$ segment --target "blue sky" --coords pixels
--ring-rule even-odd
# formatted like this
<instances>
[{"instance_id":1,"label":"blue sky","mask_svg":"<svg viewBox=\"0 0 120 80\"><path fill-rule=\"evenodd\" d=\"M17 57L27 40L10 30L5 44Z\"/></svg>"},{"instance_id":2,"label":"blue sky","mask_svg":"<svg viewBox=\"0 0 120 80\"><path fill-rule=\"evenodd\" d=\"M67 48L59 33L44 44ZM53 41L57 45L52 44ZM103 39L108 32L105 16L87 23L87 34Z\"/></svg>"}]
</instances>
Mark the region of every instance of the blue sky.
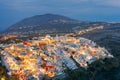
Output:
<instances>
[{"instance_id":1,"label":"blue sky","mask_svg":"<svg viewBox=\"0 0 120 80\"><path fill-rule=\"evenodd\" d=\"M27 17L31 17L31 16L44 14L49 13L64 15L74 19L77 19L83 21L99 21L120 22L120 0L0 0L0 29L5 29L11 25Z\"/></svg>"}]
</instances>

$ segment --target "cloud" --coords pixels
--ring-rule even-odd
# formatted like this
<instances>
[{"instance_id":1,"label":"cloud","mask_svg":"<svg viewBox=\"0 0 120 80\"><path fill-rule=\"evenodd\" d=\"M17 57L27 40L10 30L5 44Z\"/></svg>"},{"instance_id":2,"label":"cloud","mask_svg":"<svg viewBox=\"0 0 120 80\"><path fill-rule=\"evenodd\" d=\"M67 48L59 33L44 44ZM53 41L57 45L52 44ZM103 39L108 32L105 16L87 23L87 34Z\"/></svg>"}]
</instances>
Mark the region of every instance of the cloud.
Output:
<instances>
[{"instance_id":1,"label":"cloud","mask_svg":"<svg viewBox=\"0 0 120 80\"><path fill-rule=\"evenodd\" d=\"M114 14L112 13L116 14L120 13L120 11L117 10L120 8L120 0L1 0L0 4L1 4L5 5L3 6L11 10L20 12L22 13L23 11L26 15L26 13L30 14L35 13L33 14L37 13L39 14L50 13L54 13L66 15L70 16L81 15L91 16L92 15L101 15Z\"/></svg>"},{"instance_id":2,"label":"cloud","mask_svg":"<svg viewBox=\"0 0 120 80\"><path fill-rule=\"evenodd\" d=\"M120 7L120 0L105 0L103 4L103 5L107 5L113 7Z\"/></svg>"},{"instance_id":3,"label":"cloud","mask_svg":"<svg viewBox=\"0 0 120 80\"><path fill-rule=\"evenodd\" d=\"M70 14L70 15L74 13L75 14L87 14L85 15L89 14L87 15L94 14L109 14L107 13L111 14L116 12L119 13L120 13L119 11L117 11L120 7L120 0L1 0L0 3L0 4L4 5L4 7L8 8L8 9L17 11L22 12L34 12L32 11L37 12L54 12L59 13Z\"/></svg>"},{"instance_id":4,"label":"cloud","mask_svg":"<svg viewBox=\"0 0 120 80\"><path fill-rule=\"evenodd\" d=\"M1 13L0 17L3 17L1 18L0 19L1 21L5 21L6 22L6 19L8 19L7 23L8 22L15 22L17 20L31 16L36 15L48 13L52 13L59 14L74 18L79 19L83 18L81 19L93 19L91 18L97 19L101 19L101 20L105 18L106 17L115 17L117 19L120 13L119 8L120 10L120 0L0 0L0 9ZM6 24L6 23L3 24L7 25Z\"/></svg>"},{"instance_id":5,"label":"cloud","mask_svg":"<svg viewBox=\"0 0 120 80\"><path fill-rule=\"evenodd\" d=\"M112 6L110 7L114 6L117 7L115 6L120 7L120 0L1 0L1 2L0 3L8 6L14 8L12 7L16 7L19 8L23 6L24 7L30 6L34 7L37 6L35 7L44 6L42 5L47 6L49 4L53 5L57 5L60 6L58 5L65 6L65 5L68 6L78 4L80 4L79 6L83 5L82 4L87 4L92 5L90 4L95 5L103 6L101 5L108 6ZM84 5L85 6L87 5Z\"/></svg>"},{"instance_id":6,"label":"cloud","mask_svg":"<svg viewBox=\"0 0 120 80\"><path fill-rule=\"evenodd\" d=\"M45 8L50 8L48 7L54 8L52 7L60 8L58 7L62 8L75 6L75 5L87 2L88 1L90 0L1 0L1 2L0 3L5 5L6 7L17 10L26 10L24 9L28 10L26 9L32 9L30 8L35 9L39 8L39 9L44 7Z\"/></svg>"},{"instance_id":7,"label":"cloud","mask_svg":"<svg viewBox=\"0 0 120 80\"><path fill-rule=\"evenodd\" d=\"M91 0L91 2L97 5L102 6L115 7L120 7L120 0Z\"/></svg>"}]
</instances>

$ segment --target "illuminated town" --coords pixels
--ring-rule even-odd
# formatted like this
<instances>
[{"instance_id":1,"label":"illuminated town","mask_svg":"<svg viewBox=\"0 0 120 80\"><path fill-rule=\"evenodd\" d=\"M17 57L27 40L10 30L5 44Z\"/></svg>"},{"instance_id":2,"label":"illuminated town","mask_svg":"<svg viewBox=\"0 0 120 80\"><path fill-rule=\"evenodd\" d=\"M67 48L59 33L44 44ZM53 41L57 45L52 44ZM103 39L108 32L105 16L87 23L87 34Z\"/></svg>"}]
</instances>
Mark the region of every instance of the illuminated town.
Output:
<instances>
[{"instance_id":1,"label":"illuminated town","mask_svg":"<svg viewBox=\"0 0 120 80\"><path fill-rule=\"evenodd\" d=\"M32 77L35 78L37 80L42 80L44 76L46 76L50 78L52 78L58 75L64 74L64 70L68 68L68 69L73 70L77 69L78 67L75 62L76 62L82 67L86 69L89 67L88 65L95 61L100 59L109 58L113 57L106 49L99 46L94 42L88 39L81 37L77 38L79 37L69 36L70 35L60 36L56 35L55 37L51 37L50 35L46 35L45 37L37 37L37 39L30 40L21 42L16 44L17 43L13 43L6 45L2 44L3 49L1 52L1 61L8 71L8 75L17 77L20 80L34 80L30 78Z\"/></svg>"}]
</instances>

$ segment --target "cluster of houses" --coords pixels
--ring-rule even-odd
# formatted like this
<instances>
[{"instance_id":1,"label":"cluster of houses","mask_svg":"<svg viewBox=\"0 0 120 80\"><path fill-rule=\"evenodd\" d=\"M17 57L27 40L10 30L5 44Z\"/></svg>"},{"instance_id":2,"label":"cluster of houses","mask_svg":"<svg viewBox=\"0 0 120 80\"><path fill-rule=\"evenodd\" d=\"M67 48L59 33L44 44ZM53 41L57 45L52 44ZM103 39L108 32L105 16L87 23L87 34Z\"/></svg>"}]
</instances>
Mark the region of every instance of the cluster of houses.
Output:
<instances>
[{"instance_id":1,"label":"cluster of houses","mask_svg":"<svg viewBox=\"0 0 120 80\"><path fill-rule=\"evenodd\" d=\"M79 38L75 37L71 37L66 35L64 36L60 36L52 37L48 35L44 37L38 37L38 39L32 40L27 41L15 44L14 43L10 44L9 44L2 49L4 50L1 50L1 59L2 64L7 68L9 76L10 75L19 78L19 80L24 80L32 78L30 77L40 80L45 76L47 76L51 78L57 76L55 75L59 75L64 74L64 70L67 69L75 70L79 67L76 65L76 63L80 65L82 67L86 69L90 66L87 65L97 60L106 58L107 57L114 57L104 48L99 47L101 46L96 45L96 43L88 39L80 37Z\"/></svg>"}]
</instances>

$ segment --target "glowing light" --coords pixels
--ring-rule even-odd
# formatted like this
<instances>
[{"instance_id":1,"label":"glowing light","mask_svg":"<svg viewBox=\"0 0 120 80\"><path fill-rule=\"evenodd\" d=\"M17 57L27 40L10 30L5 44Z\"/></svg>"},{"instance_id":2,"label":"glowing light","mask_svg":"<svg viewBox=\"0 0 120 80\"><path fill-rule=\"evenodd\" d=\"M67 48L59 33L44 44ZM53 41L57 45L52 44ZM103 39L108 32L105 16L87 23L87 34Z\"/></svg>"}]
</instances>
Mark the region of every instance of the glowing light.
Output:
<instances>
[{"instance_id":1,"label":"glowing light","mask_svg":"<svg viewBox=\"0 0 120 80\"><path fill-rule=\"evenodd\" d=\"M76 69L76 64L72 63L71 56L83 67L87 67L88 66L87 61L91 60L93 57L91 56L95 56L97 58L95 59L100 59L100 56L104 57L108 55L106 53L105 55L104 49L99 47L97 48L93 46L95 44L90 42L92 41L87 39L81 38L83 39L83 43L78 38L74 37L61 36L56 38L48 36L44 38L35 42L36 44L33 45L32 41L30 42L24 42L16 44L11 45L8 47L6 47L2 53L4 56L3 55L4 62L6 67L9 68L9 75L17 77L20 80L26 80L27 76L31 75L38 79L38 75L46 75L51 78L62 72L63 69L65 69L64 65L61 63L63 63L68 67L71 69L73 68ZM75 45L80 47L71 47L70 44L74 44ZM23 48L17 46L22 44ZM35 46L39 48L37 49L33 49L36 47L32 47ZM87 41L87 42L84 41L88 40Z\"/></svg>"}]
</instances>

